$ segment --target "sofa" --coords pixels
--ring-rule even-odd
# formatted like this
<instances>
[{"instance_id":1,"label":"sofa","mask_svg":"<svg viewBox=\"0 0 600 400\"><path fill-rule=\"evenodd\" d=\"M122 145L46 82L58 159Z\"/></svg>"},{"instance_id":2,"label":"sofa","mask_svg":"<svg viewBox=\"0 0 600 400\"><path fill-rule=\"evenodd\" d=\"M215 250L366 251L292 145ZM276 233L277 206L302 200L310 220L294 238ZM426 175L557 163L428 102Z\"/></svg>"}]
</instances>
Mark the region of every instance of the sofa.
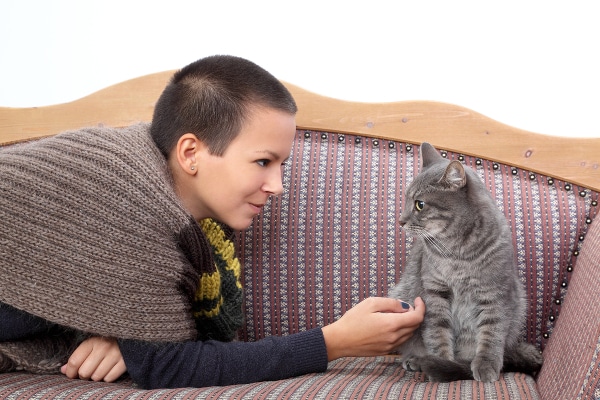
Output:
<instances>
[{"instance_id":1,"label":"sofa","mask_svg":"<svg viewBox=\"0 0 600 400\"><path fill-rule=\"evenodd\" d=\"M285 335L333 322L364 297L383 296L400 279L413 241L397 225L406 186L418 172L420 142L429 141L447 158L456 159L477 171L510 223L520 276L528 295L528 316L524 336L543 352L544 365L536 377L518 373L503 373L497 382L460 381L447 383L430 382L422 373L403 371L397 354L375 357L344 358L331 362L326 372L284 380L223 387L146 390L136 387L126 375L115 383L73 380L60 375L38 375L23 371L0 374L0 399L90 399L288 399L550 399L563 400L600 398L600 220L597 216L600 187L600 138L564 138L533 133L506 125L464 107L439 102L417 101L378 103L349 102L321 96L285 82L298 103L297 132L290 161L284 171L284 194L272 200L246 231L236 233L236 244L243 271L245 324L239 333L239 340L254 341L270 335ZM35 108L0 108L0 144L8 146L75 128L94 125L124 126L151 119L153 104L174 71L167 71L126 81L69 103Z\"/></svg>"}]
</instances>

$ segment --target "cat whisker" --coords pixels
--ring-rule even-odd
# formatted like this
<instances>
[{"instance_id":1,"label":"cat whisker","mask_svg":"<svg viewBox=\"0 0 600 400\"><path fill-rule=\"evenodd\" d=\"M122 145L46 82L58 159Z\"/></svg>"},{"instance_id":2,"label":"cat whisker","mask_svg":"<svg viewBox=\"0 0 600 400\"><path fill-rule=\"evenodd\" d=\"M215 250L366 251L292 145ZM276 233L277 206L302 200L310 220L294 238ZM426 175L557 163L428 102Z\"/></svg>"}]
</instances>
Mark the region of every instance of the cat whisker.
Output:
<instances>
[{"instance_id":1,"label":"cat whisker","mask_svg":"<svg viewBox=\"0 0 600 400\"><path fill-rule=\"evenodd\" d=\"M448 257L454 257L454 253L449 249L442 243L437 240L434 237L428 236L423 238L425 240L439 251L443 256Z\"/></svg>"},{"instance_id":2,"label":"cat whisker","mask_svg":"<svg viewBox=\"0 0 600 400\"><path fill-rule=\"evenodd\" d=\"M436 239L436 237L430 234L425 228L417 226L411 226L407 228L407 231L420 237L425 241L438 250L438 252L445 256L449 257L454 255L453 251L450 249L443 243Z\"/></svg>"}]
</instances>

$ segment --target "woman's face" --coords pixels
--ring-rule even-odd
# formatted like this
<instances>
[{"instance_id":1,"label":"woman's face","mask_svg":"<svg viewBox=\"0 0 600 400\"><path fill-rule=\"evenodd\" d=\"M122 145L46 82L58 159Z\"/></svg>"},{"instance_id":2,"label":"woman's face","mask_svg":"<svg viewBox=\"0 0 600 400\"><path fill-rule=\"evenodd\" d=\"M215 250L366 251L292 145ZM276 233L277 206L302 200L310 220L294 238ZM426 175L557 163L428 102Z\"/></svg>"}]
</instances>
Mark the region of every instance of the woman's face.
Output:
<instances>
[{"instance_id":1,"label":"woman's face","mask_svg":"<svg viewBox=\"0 0 600 400\"><path fill-rule=\"evenodd\" d=\"M186 204L196 219L209 217L224 223L236 230L246 229L272 195L278 195L283 192L282 179L282 168L289 156L296 129L295 119L294 115L268 108L256 107L243 127L239 134L230 144L222 156L211 155L206 146L201 146L196 153L197 171L191 184L186 189L190 205Z\"/></svg>"}]
</instances>

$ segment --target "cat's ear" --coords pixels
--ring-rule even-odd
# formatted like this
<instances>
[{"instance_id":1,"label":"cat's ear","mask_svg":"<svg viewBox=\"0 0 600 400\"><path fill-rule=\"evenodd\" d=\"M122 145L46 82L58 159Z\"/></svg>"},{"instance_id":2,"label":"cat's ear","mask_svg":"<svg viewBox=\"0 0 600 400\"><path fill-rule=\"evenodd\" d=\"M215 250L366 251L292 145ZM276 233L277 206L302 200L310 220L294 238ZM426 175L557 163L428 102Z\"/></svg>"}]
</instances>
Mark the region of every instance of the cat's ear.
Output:
<instances>
[{"instance_id":1,"label":"cat's ear","mask_svg":"<svg viewBox=\"0 0 600 400\"><path fill-rule=\"evenodd\" d=\"M420 161L420 169L422 170L428 167L428 166L437 162L443 158L435 148L431 144L427 142L423 142L420 147L420 156L421 154Z\"/></svg>"},{"instance_id":2,"label":"cat's ear","mask_svg":"<svg viewBox=\"0 0 600 400\"><path fill-rule=\"evenodd\" d=\"M441 180L441 182L445 183L448 187L456 190L461 188L465 186L466 182L466 173L462 164L458 161L454 160L449 163L447 167Z\"/></svg>"}]
</instances>

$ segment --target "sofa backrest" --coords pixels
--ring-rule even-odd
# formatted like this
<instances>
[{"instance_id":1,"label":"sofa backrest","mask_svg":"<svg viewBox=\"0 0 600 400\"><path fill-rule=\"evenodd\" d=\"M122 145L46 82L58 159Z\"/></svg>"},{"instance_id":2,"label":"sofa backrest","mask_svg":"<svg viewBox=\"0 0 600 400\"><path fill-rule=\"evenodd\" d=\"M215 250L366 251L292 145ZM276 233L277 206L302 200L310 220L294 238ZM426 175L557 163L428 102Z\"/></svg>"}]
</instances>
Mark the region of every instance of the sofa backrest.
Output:
<instances>
[{"instance_id":1,"label":"sofa backrest","mask_svg":"<svg viewBox=\"0 0 600 400\"><path fill-rule=\"evenodd\" d=\"M412 241L399 227L397 222L402 208L405 188L419 170L419 146L403 142L349 134L309 130L298 130L291 158L284 172L285 193L270 202L248 230L240 234L238 242L239 255L244 266L246 323L242 336L246 340L255 340L272 335L283 335L330 323L367 296L385 296L388 289L401 278ZM557 319L588 225L598 211L598 192L565 181L486 159L445 151L441 151L448 159L457 159L478 172L510 222L520 276L526 288L529 304L526 339L543 349Z\"/></svg>"}]
</instances>

